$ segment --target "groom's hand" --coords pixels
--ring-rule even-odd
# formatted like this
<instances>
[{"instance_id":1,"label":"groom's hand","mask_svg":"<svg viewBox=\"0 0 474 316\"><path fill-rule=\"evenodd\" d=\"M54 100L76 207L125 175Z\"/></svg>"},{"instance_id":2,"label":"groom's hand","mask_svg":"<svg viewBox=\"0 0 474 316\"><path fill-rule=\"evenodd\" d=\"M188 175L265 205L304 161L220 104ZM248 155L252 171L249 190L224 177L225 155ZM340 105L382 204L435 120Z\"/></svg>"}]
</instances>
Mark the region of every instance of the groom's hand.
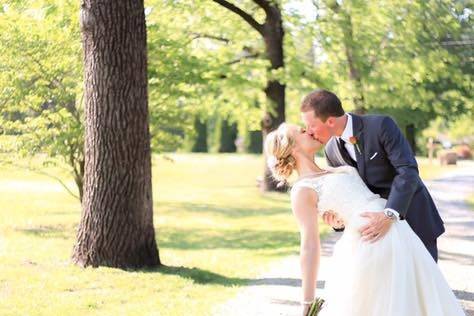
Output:
<instances>
[{"instance_id":1,"label":"groom's hand","mask_svg":"<svg viewBox=\"0 0 474 316\"><path fill-rule=\"evenodd\" d=\"M389 218L382 212L365 212L361 214L361 216L370 219L370 222L359 230L362 236L363 241L375 242L381 239L387 233L391 226L393 220Z\"/></svg>"}]
</instances>

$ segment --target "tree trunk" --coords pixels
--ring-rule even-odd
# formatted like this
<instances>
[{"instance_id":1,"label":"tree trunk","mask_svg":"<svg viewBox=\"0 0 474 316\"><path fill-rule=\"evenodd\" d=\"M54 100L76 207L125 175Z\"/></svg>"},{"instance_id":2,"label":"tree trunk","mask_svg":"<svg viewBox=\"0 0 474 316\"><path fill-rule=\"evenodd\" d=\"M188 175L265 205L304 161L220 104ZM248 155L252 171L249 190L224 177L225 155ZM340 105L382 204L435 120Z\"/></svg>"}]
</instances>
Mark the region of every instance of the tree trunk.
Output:
<instances>
[{"instance_id":1,"label":"tree trunk","mask_svg":"<svg viewBox=\"0 0 474 316\"><path fill-rule=\"evenodd\" d=\"M194 127L197 134L192 147L191 152L201 153L205 153L208 152L207 137L208 137L207 132L207 121L202 122L200 118L195 118Z\"/></svg>"},{"instance_id":2,"label":"tree trunk","mask_svg":"<svg viewBox=\"0 0 474 316\"><path fill-rule=\"evenodd\" d=\"M106 266L122 268L135 268L160 265L160 260L154 233L151 179L151 159L147 91L147 63L146 30L143 1L121 0L83 0L81 7L81 20L85 65L85 174L84 193L82 214L72 258L75 263L82 266Z\"/></svg>"},{"instance_id":3,"label":"tree trunk","mask_svg":"<svg viewBox=\"0 0 474 316\"><path fill-rule=\"evenodd\" d=\"M260 33L264 40L266 57L270 61L269 74L269 79L264 91L266 95L267 103L267 107L261 123L262 131L262 138L265 139L266 135L278 127L278 125L285 121L285 85L277 80L271 79L273 77L270 72L284 67L284 58L283 45L284 31L281 11L278 2L269 0L253 0L255 4L265 11L265 22L261 24L255 20L253 16L243 10L234 4L226 0L212 0L238 15L253 28ZM263 182L261 180L261 191L286 191L286 187L278 187L276 182L272 179L270 171L265 162Z\"/></svg>"},{"instance_id":4,"label":"tree trunk","mask_svg":"<svg viewBox=\"0 0 474 316\"><path fill-rule=\"evenodd\" d=\"M77 157L75 157L72 153L70 159L70 163L73 169L73 172L74 180L78 189L79 195L79 199L82 205L83 198L83 194L84 174L84 164L85 166L84 158L82 153L83 149L83 146L82 148L78 148L77 151L82 151L78 154L81 156Z\"/></svg>"},{"instance_id":5,"label":"tree trunk","mask_svg":"<svg viewBox=\"0 0 474 316\"><path fill-rule=\"evenodd\" d=\"M228 120L223 119L221 122L219 140L219 144L218 153L235 153L237 150L235 142L237 138L238 131L237 124L235 123L230 124Z\"/></svg>"},{"instance_id":6,"label":"tree trunk","mask_svg":"<svg viewBox=\"0 0 474 316\"><path fill-rule=\"evenodd\" d=\"M278 69L284 67L284 57L283 44L284 32L282 18L280 9L275 4L271 8L270 12L267 12L266 20L264 26L264 38L267 57L271 64L269 71ZM269 80L265 89L267 101L267 109L262 121L262 138L265 139L267 135L285 121L285 85L276 80ZM286 186L278 187L278 183L271 177L271 172L265 162L264 179L262 182L262 191L286 191Z\"/></svg>"},{"instance_id":7,"label":"tree trunk","mask_svg":"<svg viewBox=\"0 0 474 316\"><path fill-rule=\"evenodd\" d=\"M248 139L247 144L248 142L247 151L249 153L260 154L264 151L263 150L262 132L258 130L256 131L249 131L247 135Z\"/></svg>"}]
</instances>

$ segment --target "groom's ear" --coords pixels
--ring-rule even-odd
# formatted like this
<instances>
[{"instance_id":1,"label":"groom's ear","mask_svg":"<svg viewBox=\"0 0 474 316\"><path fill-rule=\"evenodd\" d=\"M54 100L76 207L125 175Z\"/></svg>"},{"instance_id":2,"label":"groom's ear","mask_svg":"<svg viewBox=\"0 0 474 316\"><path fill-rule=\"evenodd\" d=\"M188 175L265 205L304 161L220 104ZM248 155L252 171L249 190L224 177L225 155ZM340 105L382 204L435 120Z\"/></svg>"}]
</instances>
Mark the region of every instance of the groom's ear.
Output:
<instances>
[{"instance_id":1,"label":"groom's ear","mask_svg":"<svg viewBox=\"0 0 474 316\"><path fill-rule=\"evenodd\" d=\"M325 123L330 127L334 127L336 122L336 118L331 116L329 117L328 117Z\"/></svg>"}]
</instances>

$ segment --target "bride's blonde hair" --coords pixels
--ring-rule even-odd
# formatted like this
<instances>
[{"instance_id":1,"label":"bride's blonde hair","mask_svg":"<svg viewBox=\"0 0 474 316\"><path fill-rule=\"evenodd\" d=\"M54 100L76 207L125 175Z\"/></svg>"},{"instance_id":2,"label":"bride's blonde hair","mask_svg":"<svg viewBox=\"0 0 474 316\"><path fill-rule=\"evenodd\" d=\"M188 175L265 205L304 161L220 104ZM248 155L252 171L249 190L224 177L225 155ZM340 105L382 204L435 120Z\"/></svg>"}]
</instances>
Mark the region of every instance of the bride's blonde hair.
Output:
<instances>
[{"instance_id":1,"label":"bride's blonde hair","mask_svg":"<svg viewBox=\"0 0 474 316\"><path fill-rule=\"evenodd\" d=\"M265 150L267 158L267 163L275 179L281 182L285 182L287 178L289 178L296 167L296 161L292 154L292 150L295 144L295 139L291 137L290 132L286 123L282 123L277 129L271 132L266 136L265 145Z\"/></svg>"}]
</instances>

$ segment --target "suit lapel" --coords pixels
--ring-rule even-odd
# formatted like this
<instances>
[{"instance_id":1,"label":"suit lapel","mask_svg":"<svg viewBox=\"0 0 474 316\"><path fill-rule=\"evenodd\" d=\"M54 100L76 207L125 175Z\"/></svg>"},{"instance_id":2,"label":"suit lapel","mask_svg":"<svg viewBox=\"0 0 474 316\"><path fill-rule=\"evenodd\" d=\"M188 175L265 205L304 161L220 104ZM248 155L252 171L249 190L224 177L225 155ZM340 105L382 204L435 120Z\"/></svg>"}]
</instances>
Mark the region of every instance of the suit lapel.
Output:
<instances>
[{"instance_id":1,"label":"suit lapel","mask_svg":"<svg viewBox=\"0 0 474 316\"><path fill-rule=\"evenodd\" d=\"M353 125L353 129L354 135L357 139L357 145L354 146L355 151L357 160L357 168L361 177L365 182L365 171L364 146L364 142L363 123L362 118L359 116L351 113L352 117Z\"/></svg>"}]
</instances>

